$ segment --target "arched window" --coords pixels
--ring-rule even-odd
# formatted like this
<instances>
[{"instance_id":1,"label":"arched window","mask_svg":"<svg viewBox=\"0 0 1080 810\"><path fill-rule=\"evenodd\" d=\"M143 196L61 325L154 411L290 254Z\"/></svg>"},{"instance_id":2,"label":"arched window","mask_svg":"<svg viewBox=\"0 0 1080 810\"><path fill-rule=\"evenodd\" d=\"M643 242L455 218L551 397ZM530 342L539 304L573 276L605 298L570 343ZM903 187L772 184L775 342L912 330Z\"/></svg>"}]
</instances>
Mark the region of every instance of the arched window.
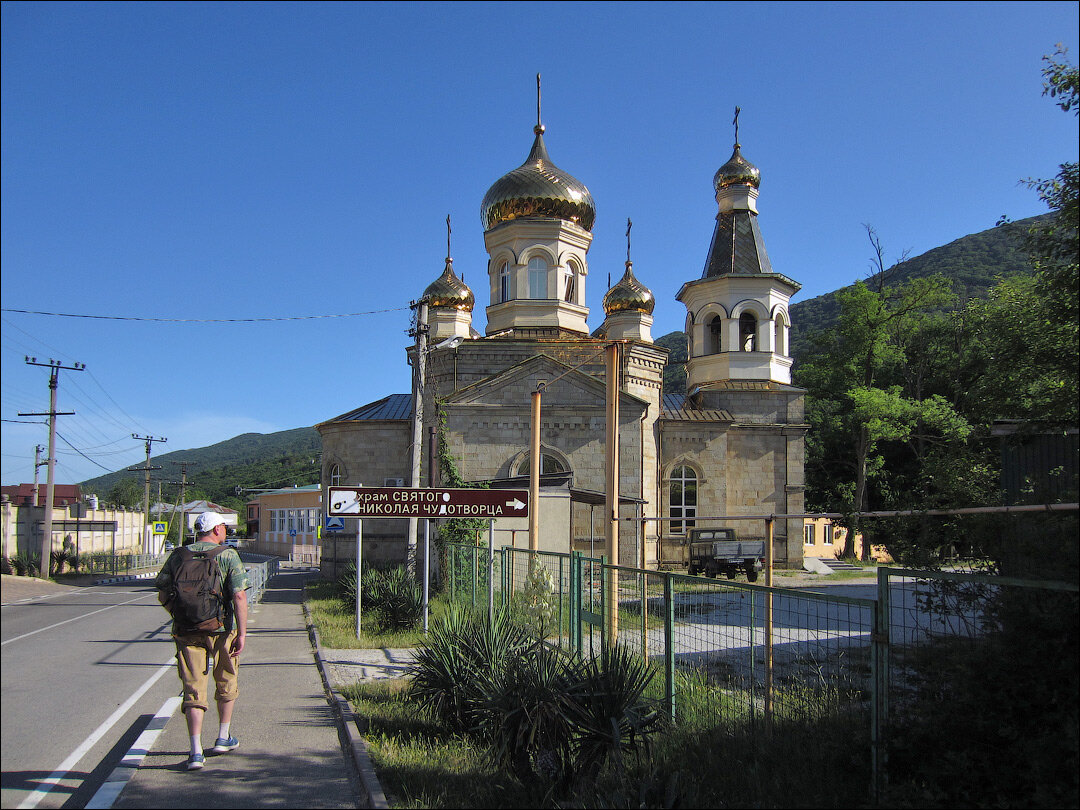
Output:
<instances>
[{"instance_id":1,"label":"arched window","mask_svg":"<svg viewBox=\"0 0 1080 810\"><path fill-rule=\"evenodd\" d=\"M706 354L716 354L722 351L722 337L723 319L718 315L711 318L707 325L708 332L707 339Z\"/></svg>"},{"instance_id":2,"label":"arched window","mask_svg":"<svg viewBox=\"0 0 1080 810\"><path fill-rule=\"evenodd\" d=\"M574 303L575 287L575 281L576 275L572 265L567 271L564 284L564 296L563 300L570 303Z\"/></svg>"},{"instance_id":3,"label":"arched window","mask_svg":"<svg viewBox=\"0 0 1080 810\"><path fill-rule=\"evenodd\" d=\"M503 261L499 270L499 303L511 300L512 296L510 271L508 261Z\"/></svg>"},{"instance_id":4,"label":"arched window","mask_svg":"<svg viewBox=\"0 0 1080 810\"><path fill-rule=\"evenodd\" d=\"M541 459L541 467L540 471L541 475L567 472L565 465L557 458L548 454L542 454ZM530 465L530 456L525 456L519 464L516 475L521 476L527 476L531 474Z\"/></svg>"},{"instance_id":5,"label":"arched window","mask_svg":"<svg viewBox=\"0 0 1080 810\"><path fill-rule=\"evenodd\" d=\"M329 486L341 486L341 471L339 465L333 463L328 472Z\"/></svg>"},{"instance_id":6,"label":"arched window","mask_svg":"<svg viewBox=\"0 0 1080 810\"><path fill-rule=\"evenodd\" d=\"M547 282L548 270L547 262L543 258L535 257L528 262L529 297L532 299L544 299L548 298Z\"/></svg>"},{"instance_id":7,"label":"arched window","mask_svg":"<svg viewBox=\"0 0 1080 810\"><path fill-rule=\"evenodd\" d=\"M695 471L690 467L683 464L674 468L671 474L669 488L670 530L674 534L683 534L689 529L694 527L697 508L697 477Z\"/></svg>"},{"instance_id":8,"label":"arched window","mask_svg":"<svg viewBox=\"0 0 1080 810\"><path fill-rule=\"evenodd\" d=\"M739 321L740 337L740 345L741 351L753 352L757 350L757 320L753 314L745 311L740 317Z\"/></svg>"},{"instance_id":9,"label":"arched window","mask_svg":"<svg viewBox=\"0 0 1080 810\"><path fill-rule=\"evenodd\" d=\"M774 352L780 355L787 355L787 349L785 339L785 322L782 315L777 315L774 324Z\"/></svg>"}]
</instances>

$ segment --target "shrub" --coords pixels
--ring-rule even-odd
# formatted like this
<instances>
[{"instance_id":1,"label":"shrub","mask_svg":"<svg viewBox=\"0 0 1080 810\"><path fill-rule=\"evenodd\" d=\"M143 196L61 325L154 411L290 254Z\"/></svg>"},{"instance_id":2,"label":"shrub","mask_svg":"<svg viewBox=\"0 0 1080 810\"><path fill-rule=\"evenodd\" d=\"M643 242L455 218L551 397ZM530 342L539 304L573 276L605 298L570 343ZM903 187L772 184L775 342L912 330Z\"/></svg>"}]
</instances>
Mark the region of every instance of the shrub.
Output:
<instances>
[{"instance_id":1,"label":"shrub","mask_svg":"<svg viewBox=\"0 0 1080 810\"><path fill-rule=\"evenodd\" d=\"M38 562L38 558L30 555L25 552L20 552L10 559L11 564L14 569L16 574L20 576L37 576L39 571Z\"/></svg>"},{"instance_id":2,"label":"shrub","mask_svg":"<svg viewBox=\"0 0 1080 810\"><path fill-rule=\"evenodd\" d=\"M365 599L370 599L370 603L376 612L376 617L380 632L396 632L409 629L418 625L423 617L423 599L421 589L408 573L402 565L387 572L365 572L362 581Z\"/></svg>"},{"instance_id":3,"label":"shrub","mask_svg":"<svg viewBox=\"0 0 1080 810\"><path fill-rule=\"evenodd\" d=\"M64 565L69 559L69 553L63 549L55 550L50 553L50 570L52 574L58 574L62 573Z\"/></svg>"}]
</instances>

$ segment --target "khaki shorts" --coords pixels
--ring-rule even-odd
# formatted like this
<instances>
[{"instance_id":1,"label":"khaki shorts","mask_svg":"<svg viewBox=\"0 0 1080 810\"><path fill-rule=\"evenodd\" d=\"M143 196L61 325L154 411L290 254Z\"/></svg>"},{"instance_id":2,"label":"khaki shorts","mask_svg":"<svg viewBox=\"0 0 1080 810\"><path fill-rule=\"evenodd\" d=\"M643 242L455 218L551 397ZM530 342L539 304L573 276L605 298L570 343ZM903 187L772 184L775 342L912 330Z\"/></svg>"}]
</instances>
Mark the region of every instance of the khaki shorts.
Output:
<instances>
[{"instance_id":1,"label":"khaki shorts","mask_svg":"<svg viewBox=\"0 0 1080 810\"><path fill-rule=\"evenodd\" d=\"M177 648L177 663L179 675L183 685L183 696L182 709L185 713L189 708L208 709L208 692L209 658L213 656L213 676L216 687L215 700L220 701L235 700L238 695L238 657L230 656L230 647L236 635L236 630L229 633L180 635L174 637Z\"/></svg>"}]
</instances>

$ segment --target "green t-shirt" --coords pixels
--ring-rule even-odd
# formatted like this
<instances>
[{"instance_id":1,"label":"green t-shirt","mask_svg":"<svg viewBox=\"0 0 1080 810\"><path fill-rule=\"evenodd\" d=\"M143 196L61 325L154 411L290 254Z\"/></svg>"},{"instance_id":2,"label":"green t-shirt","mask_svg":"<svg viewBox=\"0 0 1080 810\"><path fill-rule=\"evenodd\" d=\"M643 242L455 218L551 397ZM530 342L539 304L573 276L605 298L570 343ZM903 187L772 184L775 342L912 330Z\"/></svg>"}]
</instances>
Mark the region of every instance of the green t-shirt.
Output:
<instances>
[{"instance_id":1,"label":"green t-shirt","mask_svg":"<svg viewBox=\"0 0 1080 810\"><path fill-rule=\"evenodd\" d=\"M251 587L251 583L237 551L231 548L227 548L215 558L220 570L225 602L225 626L217 633L228 633L233 629L234 608L232 598L235 594ZM171 588L175 570L179 563L180 559L176 549L168 557L155 579L155 586L160 591L165 591ZM187 546L193 551L206 551L214 549L218 544L208 541L198 541ZM177 624L174 620L173 633L177 632Z\"/></svg>"}]
</instances>

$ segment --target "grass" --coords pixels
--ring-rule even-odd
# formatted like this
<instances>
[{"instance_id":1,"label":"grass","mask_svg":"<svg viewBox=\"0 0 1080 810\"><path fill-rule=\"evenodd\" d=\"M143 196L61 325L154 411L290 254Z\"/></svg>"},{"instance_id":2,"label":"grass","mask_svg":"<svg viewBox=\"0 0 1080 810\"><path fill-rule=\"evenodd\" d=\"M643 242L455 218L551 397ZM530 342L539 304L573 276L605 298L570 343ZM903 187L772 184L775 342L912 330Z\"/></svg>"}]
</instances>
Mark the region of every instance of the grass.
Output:
<instances>
[{"instance_id":1,"label":"grass","mask_svg":"<svg viewBox=\"0 0 1080 810\"><path fill-rule=\"evenodd\" d=\"M596 779L579 786L571 796L555 797L542 786L526 786L491 765L492 757L481 742L449 732L411 701L406 680L360 682L342 691L368 725L364 734L388 800L394 808L685 807L866 807L869 787L868 728L864 715L814 717L802 723L775 723L771 734L765 733L760 716L754 717L745 709L749 702L700 676L682 677L680 720L655 735L648 753L619 765L609 763ZM829 765L823 768L820 751L829 750ZM652 696L658 699L660 678L654 678Z\"/></svg>"},{"instance_id":2,"label":"grass","mask_svg":"<svg viewBox=\"0 0 1080 810\"><path fill-rule=\"evenodd\" d=\"M316 580L305 585L305 599L313 622L318 631L321 645L329 649L407 648L420 644L424 637L422 626L406 632L392 633L378 633L375 627L374 616L371 611L365 612L361 604L361 638L356 638L355 608L341 598L337 584L323 580ZM429 601L429 619L433 620L446 610L446 602L440 596Z\"/></svg>"}]
</instances>

